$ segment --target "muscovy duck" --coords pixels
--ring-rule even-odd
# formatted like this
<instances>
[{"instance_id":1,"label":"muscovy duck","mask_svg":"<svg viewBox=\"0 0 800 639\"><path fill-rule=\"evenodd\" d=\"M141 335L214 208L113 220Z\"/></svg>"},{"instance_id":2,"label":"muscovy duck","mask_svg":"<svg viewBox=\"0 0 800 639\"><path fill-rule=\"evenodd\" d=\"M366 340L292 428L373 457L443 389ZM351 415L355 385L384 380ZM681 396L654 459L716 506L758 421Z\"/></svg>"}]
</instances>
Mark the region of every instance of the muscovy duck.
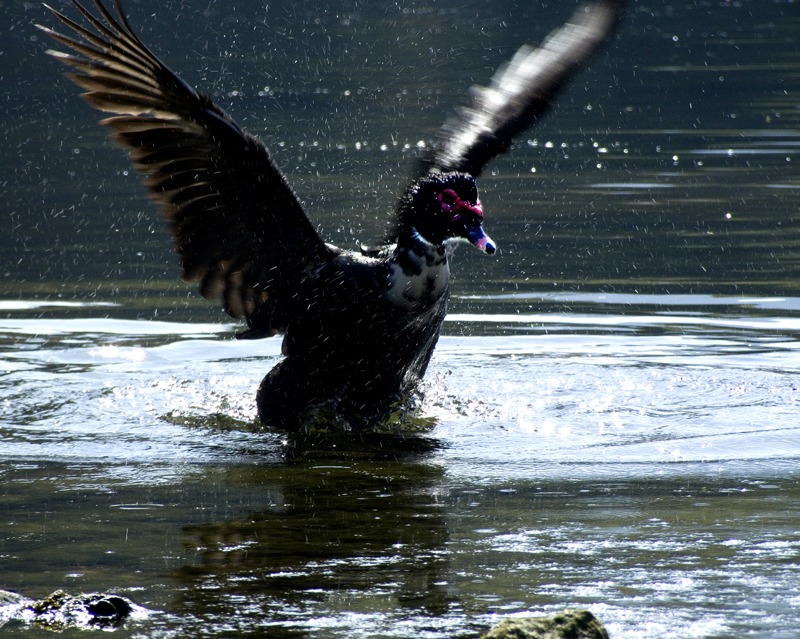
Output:
<instances>
[{"instance_id":1,"label":"muscovy duck","mask_svg":"<svg viewBox=\"0 0 800 639\"><path fill-rule=\"evenodd\" d=\"M290 430L301 429L311 409L330 408L351 428L362 428L382 419L415 390L429 363L445 316L449 292L449 261L455 242L464 240L490 255L497 247L483 230L483 211L474 180L493 157L506 151L515 137L543 113L566 80L610 34L620 9L620 0L602 0L579 7L567 24L553 32L539 48L523 46L507 65L497 71L488 87L473 87L471 102L441 128L432 153L422 162L418 174L399 199L393 230L377 250L346 251L324 242L262 142L241 129L210 97L194 90L162 63L134 32L118 0L113 14L100 0L92 0L99 16L72 0L83 20L74 20L48 6L57 19L73 32L69 37L43 26L38 27L74 53L47 52L74 70L67 75L86 92L81 95L92 107L113 114L101 121L127 150L169 223L185 281L197 282L204 298L221 299L228 314L246 320L248 329L238 337L252 338L283 334L283 359L264 377L257 394L258 415L264 424Z\"/></svg>"}]
</instances>

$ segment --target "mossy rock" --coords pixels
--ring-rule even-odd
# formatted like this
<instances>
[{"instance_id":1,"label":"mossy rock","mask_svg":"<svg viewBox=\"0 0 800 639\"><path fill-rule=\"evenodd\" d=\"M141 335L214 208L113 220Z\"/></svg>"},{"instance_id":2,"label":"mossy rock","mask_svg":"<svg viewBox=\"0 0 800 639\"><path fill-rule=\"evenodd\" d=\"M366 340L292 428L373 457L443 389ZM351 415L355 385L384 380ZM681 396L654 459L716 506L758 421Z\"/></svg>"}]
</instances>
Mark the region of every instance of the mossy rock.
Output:
<instances>
[{"instance_id":1,"label":"mossy rock","mask_svg":"<svg viewBox=\"0 0 800 639\"><path fill-rule=\"evenodd\" d=\"M566 610L548 617L513 618L504 620L484 635L481 639L609 639L608 634L601 622L587 610Z\"/></svg>"},{"instance_id":2,"label":"mossy rock","mask_svg":"<svg viewBox=\"0 0 800 639\"><path fill-rule=\"evenodd\" d=\"M0 627L8 622L14 621L58 632L71 628L112 630L121 626L136 611L145 611L125 598L114 594L94 593L71 595L63 591L59 590L40 600L31 600L12 592L0 591Z\"/></svg>"},{"instance_id":3,"label":"mossy rock","mask_svg":"<svg viewBox=\"0 0 800 639\"><path fill-rule=\"evenodd\" d=\"M58 590L42 600L35 601L26 607L34 614L34 619L40 624L56 628L77 627L93 627L114 628L119 626L126 620L133 610L131 603L125 598L115 595L97 593L70 595L64 591Z\"/></svg>"}]
</instances>

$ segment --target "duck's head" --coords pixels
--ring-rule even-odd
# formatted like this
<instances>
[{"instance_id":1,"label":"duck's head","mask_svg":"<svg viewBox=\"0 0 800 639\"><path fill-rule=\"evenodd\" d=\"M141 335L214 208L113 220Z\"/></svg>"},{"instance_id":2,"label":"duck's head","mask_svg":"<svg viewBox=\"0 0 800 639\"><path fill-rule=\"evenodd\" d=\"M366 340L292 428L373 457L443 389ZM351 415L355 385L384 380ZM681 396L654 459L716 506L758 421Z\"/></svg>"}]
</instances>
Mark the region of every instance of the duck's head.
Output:
<instances>
[{"instance_id":1,"label":"duck's head","mask_svg":"<svg viewBox=\"0 0 800 639\"><path fill-rule=\"evenodd\" d=\"M410 186L400 202L399 217L401 231L411 232L415 231L431 244L440 245L452 240L466 240L479 249L490 255L495 253L496 245L482 229L483 213L474 178L466 173L449 172L447 173L431 173L416 181Z\"/></svg>"}]
</instances>

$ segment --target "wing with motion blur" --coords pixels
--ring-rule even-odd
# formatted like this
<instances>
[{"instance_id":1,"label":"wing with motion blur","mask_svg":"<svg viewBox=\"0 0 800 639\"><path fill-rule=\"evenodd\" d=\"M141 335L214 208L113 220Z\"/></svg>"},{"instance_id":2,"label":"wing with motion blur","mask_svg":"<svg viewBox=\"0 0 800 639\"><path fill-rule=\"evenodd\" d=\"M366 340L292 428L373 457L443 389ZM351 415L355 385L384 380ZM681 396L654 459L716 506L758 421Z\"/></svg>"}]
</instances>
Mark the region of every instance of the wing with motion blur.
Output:
<instances>
[{"instance_id":1,"label":"wing with motion blur","mask_svg":"<svg viewBox=\"0 0 800 639\"><path fill-rule=\"evenodd\" d=\"M471 101L440 129L433 154L422 170L461 171L477 177L490 160L507 150L516 136L530 126L546 111L561 88L571 76L610 35L618 18L622 2L618 0L604 0L580 6L565 25L552 32L538 48L522 46L508 64L502 67L494 74L488 87L472 87Z\"/></svg>"}]
</instances>

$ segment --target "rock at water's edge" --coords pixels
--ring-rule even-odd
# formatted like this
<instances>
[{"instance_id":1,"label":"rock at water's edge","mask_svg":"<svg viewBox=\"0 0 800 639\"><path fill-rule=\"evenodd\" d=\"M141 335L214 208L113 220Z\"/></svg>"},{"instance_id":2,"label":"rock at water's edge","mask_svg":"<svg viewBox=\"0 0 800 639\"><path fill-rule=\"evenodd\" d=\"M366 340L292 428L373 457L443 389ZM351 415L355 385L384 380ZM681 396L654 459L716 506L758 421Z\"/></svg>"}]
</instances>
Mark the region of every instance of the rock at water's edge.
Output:
<instances>
[{"instance_id":1,"label":"rock at water's edge","mask_svg":"<svg viewBox=\"0 0 800 639\"><path fill-rule=\"evenodd\" d=\"M609 639L608 633L601 622L587 610L565 610L554 615L547 617L534 617L506 619L494 627L480 639Z\"/></svg>"}]
</instances>

